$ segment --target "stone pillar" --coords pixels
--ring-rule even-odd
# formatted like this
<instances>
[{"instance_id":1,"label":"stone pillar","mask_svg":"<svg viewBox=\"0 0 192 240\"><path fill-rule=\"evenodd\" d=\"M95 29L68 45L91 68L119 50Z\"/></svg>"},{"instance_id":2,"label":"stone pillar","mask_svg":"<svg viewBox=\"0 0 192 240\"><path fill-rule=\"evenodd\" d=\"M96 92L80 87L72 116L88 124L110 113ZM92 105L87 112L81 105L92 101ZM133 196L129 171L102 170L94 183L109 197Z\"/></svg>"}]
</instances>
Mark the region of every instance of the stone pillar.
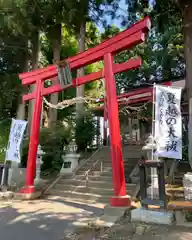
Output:
<instances>
[{"instance_id":1,"label":"stone pillar","mask_svg":"<svg viewBox=\"0 0 192 240\"><path fill-rule=\"evenodd\" d=\"M149 195L151 199L158 199L159 195L158 179L157 170L156 168L151 168L151 185L147 190L148 197ZM156 156L154 156L154 153L156 149L156 145L152 136L150 135L148 138L146 145L142 148L145 152L146 150L148 160L153 160L151 159L158 160Z\"/></svg>"},{"instance_id":2,"label":"stone pillar","mask_svg":"<svg viewBox=\"0 0 192 240\"><path fill-rule=\"evenodd\" d=\"M40 178L41 172L42 157L45 153L43 150L42 152L41 145L38 145L38 148L36 160L36 176L34 182L35 180L35 184L38 184L41 180L41 176Z\"/></svg>"}]
</instances>

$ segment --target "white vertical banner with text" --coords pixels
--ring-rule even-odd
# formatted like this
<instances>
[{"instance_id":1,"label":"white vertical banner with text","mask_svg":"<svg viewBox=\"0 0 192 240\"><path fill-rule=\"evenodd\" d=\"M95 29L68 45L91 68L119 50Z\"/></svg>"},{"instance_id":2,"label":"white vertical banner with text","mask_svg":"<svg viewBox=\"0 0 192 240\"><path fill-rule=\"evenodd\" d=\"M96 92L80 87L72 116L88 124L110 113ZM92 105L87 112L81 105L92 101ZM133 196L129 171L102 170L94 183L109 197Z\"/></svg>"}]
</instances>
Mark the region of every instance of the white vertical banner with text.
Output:
<instances>
[{"instance_id":1,"label":"white vertical banner with text","mask_svg":"<svg viewBox=\"0 0 192 240\"><path fill-rule=\"evenodd\" d=\"M5 160L15 161L16 162L20 163L21 159L20 152L20 148L24 133L27 123L27 121L21 120L12 119L12 122L10 131L8 144L6 153L6 157Z\"/></svg>"},{"instance_id":2,"label":"white vertical banner with text","mask_svg":"<svg viewBox=\"0 0 192 240\"><path fill-rule=\"evenodd\" d=\"M162 157L176 159L182 159L182 124L181 109L180 105L181 101L181 93L182 89L179 88L168 87L157 85L155 87L155 138L157 146L156 153L157 156Z\"/></svg>"}]
</instances>

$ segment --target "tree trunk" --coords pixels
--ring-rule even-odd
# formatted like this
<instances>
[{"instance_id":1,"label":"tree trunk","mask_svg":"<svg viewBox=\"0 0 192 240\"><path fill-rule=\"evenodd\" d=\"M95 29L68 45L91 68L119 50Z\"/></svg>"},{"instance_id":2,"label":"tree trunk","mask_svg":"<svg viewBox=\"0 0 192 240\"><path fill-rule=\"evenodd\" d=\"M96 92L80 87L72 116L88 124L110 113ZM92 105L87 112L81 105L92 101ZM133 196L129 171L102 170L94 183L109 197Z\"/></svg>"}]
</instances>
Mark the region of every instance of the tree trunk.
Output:
<instances>
[{"instance_id":1,"label":"tree trunk","mask_svg":"<svg viewBox=\"0 0 192 240\"><path fill-rule=\"evenodd\" d=\"M86 22L82 22L81 25L78 37L78 52L82 52L85 51L85 40L86 26ZM76 119L77 121L81 121L83 119L84 113L84 103L80 103L76 104ZM82 85L78 87L76 89L76 97L84 97L84 85ZM85 76L84 75L84 69L82 68L77 71L77 77Z\"/></svg>"},{"instance_id":2,"label":"tree trunk","mask_svg":"<svg viewBox=\"0 0 192 240\"><path fill-rule=\"evenodd\" d=\"M38 69L39 55L40 48L39 50L40 45L39 32L37 29L33 34L31 39L32 47L32 53L31 62L32 70ZM31 127L32 119L34 108L34 100L30 100L28 110L28 132L29 136L31 132ZM32 85L30 88L31 93L32 92L35 91L35 85Z\"/></svg>"},{"instance_id":3,"label":"tree trunk","mask_svg":"<svg viewBox=\"0 0 192 240\"><path fill-rule=\"evenodd\" d=\"M52 40L53 50L53 62L59 61L60 60L61 42L61 24L57 24L53 29L51 29ZM49 127L54 127L56 123L57 119L57 109L49 108ZM56 93L51 95L51 103L53 104L57 104L58 102L58 93ZM53 81L53 85L57 84L59 82L57 81Z\"/></svg>"},{"instance_id":4,"label":"tree trunk","mask_svg":"<svg viewBox=\"0 0 192 240\"><path fill-rule=\"evenodd\" d=\"M188 92L189 115L188 130L188 154L189 162L192 169L192 1L190 0L188 0L187 6L186 4L183 9L184 23L184 38L185 36L184 42L185 50L186 70L186 88Z\"/></svg>"},{"instance_id":5,"label":"tree trunk","mask_svg":"<svg viewBox=\"0 0 192 240\"><path fill-rule=\"evenodd\" d=\"M22 102L22 95L24 94L21 94L21 96L19 96L18 102L18 106L16 116L17 119L24 120L25 118L26 113L25 110L26 103L24 102ZM27 72L29 69L29 59L28 48L26 52L25 52L22 61L23 59L23 63L22 70L23 72ZM24 93L25 93L26 88L24 85L22 88L23 91L21 92ZM28 46L28 42L27 40L26 47L27 48Z\"/></svg>"}]
</instances>

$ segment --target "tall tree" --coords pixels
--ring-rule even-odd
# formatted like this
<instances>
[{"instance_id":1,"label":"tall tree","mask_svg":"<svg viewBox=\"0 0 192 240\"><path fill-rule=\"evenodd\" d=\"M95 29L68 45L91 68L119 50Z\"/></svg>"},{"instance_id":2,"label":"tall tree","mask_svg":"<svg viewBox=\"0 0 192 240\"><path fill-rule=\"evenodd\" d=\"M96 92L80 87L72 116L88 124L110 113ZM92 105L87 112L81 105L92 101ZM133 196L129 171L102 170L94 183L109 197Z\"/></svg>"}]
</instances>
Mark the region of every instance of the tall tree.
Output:
<instances>
[{"instance_id":1,"label":"tall tree","mask_svg":"<svg viewBox=\"0 0 192 240\"><path fill-rule=\"evenodd\" d=\"M189 114L188 131L188 154L189 162L192 168L192 80L191 82L192 74L192 26L192 0L158 0L152 1L152 5L150 5L151 1L147 0L127 0L128 7L134 9L134 13L143 13L143 15L149 12L144 10L152 8L151 15L154 22L157 26L159 31L162 32L166 31L173 27L177 28L178 26L181 28L181 32L184 36L184 45L185 65L182 62L181 64L183 67L185 66L186 76L186 87L188 99ZM136 18L139 14L135 14ZM166 62L163 63L166 65Z\"/></svg>"},{"instance_id":2,"label":"tall tree","mask_svg":"<svg viewBox=\"0 0 192 240\"><path fill-rule=\"evenodd\" d=\"M98 21L100 21L104 23L103 16L105 12L104 7L111 5L112 9L110 13L114 15L115 11L118 7L118 4L119 0L74 0L69 2L68 1L68 6L71 10L71 14L69 20L68 26L74 31L77 37L78 41L78 51L81 52L85 50L86 28L86 23L92 21L100 22ZM83 120L83 114L84 110L83 103L78 103L77 106L77 119L82 120ZM84 86L81 86L77 88L76 97L80 97L84 96ZM84 71L83 69L79 69L78 73L78 77L84 75Z\"/></svg>"},{"instance_id":3,"label":"tall tree","mask_svg":"<svg viewBox=\"0 0 192 240\"><path fill-rule=\"evenodd\" d=\"M160 28L164 29L167 28L168 24L171 25L175 25L175 26L181 23L182 27L182 31L184 35L184 53L185 57L186 75L186 84L185 86L187 91L189 112L188 133L188 154L189 162L192 168L192 80L191 82L192 74L192 23L192 1L188 0L168 0L170 1L162 0L156 0L154 7L154 11L159 14L158 23Z\"/></svg>"}]
</instances>

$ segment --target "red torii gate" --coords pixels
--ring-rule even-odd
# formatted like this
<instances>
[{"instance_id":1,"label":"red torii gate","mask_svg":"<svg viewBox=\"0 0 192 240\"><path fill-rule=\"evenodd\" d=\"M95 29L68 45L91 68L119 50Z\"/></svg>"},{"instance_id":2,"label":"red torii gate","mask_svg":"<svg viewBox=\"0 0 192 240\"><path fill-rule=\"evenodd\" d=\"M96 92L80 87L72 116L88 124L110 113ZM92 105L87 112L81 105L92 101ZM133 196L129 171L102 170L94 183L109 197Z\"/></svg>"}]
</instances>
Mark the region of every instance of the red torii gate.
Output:
<instances>
[{"instance_id":1,"label":"red torii gate","mask_svg":"<svg viewBox=\"0 0 192 240\"><path fill-rule=\"evenodd\" d=\"M52 79L58 76L56 65L51 65L45 68L32 71L20 74L19 76L22 81L22 85L27 85L36 84L36 87L34 91L23 96L23 101L34 99L34 110L32 120L32 125L29 148L25 185L21 190L22 193L31 194L35 192L34 181L37 149L38 145L40 128L40 122L42 106L43 96L61 91L70 87L75 87L98 79L105 78L106 82L107 109L109 122L112 164L112 168L114 191L114 197L111 197L110 201L112 206L126 206L130 204L129 198L126 194L126 187L122 151L118 113L118 105L116 93L116 86L114 74L139 67L142 63L141 58L131 59L124 63L119 64L115 64L113 60L113 56L121 51L132 47L145 41L145 36L148 32L151 26L151 22L148 16L128 29L122 32L110 39L105 41L99 45L75 56L71 57L66 60L70 65L70 69L77 69L100 60L104 60L104 69L98 72L96 72L77 78L73 79L72 84L67 85L63 88L58 84L45 88L44 84L45 80Z\"/></svg>"},{"instance_id":2,"label":"red torii gate","mask_svg":"<svg viewBox=\"0 0 192 240\"><path fill-rule=\"evenodd\" d=\"M120 106L129 104L130 105L138 103L143 103L148 101L152 101L153 95L153 87L149 87L145 88L142 88L130 91L131 92L124 93L117 96L118 105ZM103 144L106 145L107 143L107 115L106 98L101 98L96 102L99 103L103 103L103 105L93 108L93 111L103 111L104 122L103 127ZM171 86L171 82L169 81L167 81L160 84L167 86Z\"/></svg>"},{"instance_id":3,"label":"red torii gate","mask_svg":"<svg viewBox=\"0 0 192 240\"><path fill-rule=\"evenodd\" d=\"M125 105L129 104L142 103L148 101L152 101L153 95L153 89L152 85L150 88L149 86L145 88L134 89L129 92L121 94L117 96L117 100L120 106L121 105ZM105 98L101 98L97 100L97 103L103 103L103 105L101 106L96 107L92 110L104 110L105 108ZM171 86L171 81L166 81L158 84L166 86Z\"/></svg>"}]
</instances>

